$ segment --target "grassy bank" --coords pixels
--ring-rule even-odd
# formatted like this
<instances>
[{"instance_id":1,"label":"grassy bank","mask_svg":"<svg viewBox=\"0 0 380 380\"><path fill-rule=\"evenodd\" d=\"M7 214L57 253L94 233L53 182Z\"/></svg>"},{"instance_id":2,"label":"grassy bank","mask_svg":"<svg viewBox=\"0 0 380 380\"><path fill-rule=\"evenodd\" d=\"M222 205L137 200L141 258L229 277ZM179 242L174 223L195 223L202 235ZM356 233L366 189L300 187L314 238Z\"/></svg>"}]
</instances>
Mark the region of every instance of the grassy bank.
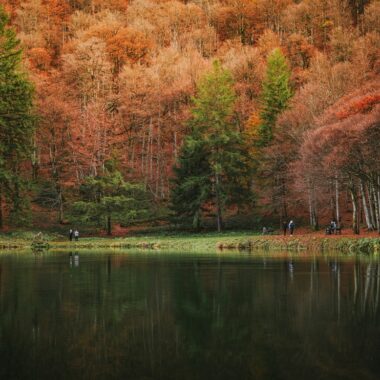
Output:
<instances>
[{"instance_id":1,"label":"grassy bank","mask_svg":"<svg viewBox=\"0 0 380 380\"><path fill-rule=\"evenodd\" d=\"M342 253L358 253L375 254L380 253L380 238L374 237L327 237L308 234L290 237L257 235L247 232L228 232L221 234L214 233L194 234L179 234L164 236L140 236L121 238L82 238L77 242L71 242L58 235L44 235L44 240L48 245L50 249L99 249L103 248L120 249L151 249L183 251L200 251L233 250L296 251L331 252L338 251ZM0 249L6 250L15 249L27 249L32 247L34 235L30 233L25 236L21 234L14 236L0 235Z\"/></svg>"}]
</instances>

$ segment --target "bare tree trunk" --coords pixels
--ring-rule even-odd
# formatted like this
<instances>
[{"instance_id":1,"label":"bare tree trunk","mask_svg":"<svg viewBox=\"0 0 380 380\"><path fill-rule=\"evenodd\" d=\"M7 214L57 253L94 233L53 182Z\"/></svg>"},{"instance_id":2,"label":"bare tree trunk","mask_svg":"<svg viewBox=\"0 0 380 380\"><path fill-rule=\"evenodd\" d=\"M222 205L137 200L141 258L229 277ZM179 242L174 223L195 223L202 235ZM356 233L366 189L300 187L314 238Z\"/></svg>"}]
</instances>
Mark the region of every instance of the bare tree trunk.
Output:
<instances>
[{"instance_id":1,"label":"bare tree trunk","mask_svg":"<svg viewBox=\"0 0 380 380\"><path fill-rule=\"evenodd\" d=\"M337 227L340 228L340 215L339 198L339 185L338 176L336 176L335 181L335 197L336 219Z\"/></svg>"},{"instance_id":2,"label":"bare tree trunk","mask_svg":"<svg viewBox=\"0 0 380 380\"><path fill-rule=\"evenodd\" d=\"M33 180L36 180L38 175L38 163L37 148L35 135L33 135L33 139L32 143L33 147L31 158L32 170L32 176Z\"/></svg>"},{"instance_id":3,"label":"bare tree trunk","mask_svg":"<svg viewBox=\"0 0 380 380\"><path fill-rule=\"evenodd\" d=\"M353 222L352 226L353 230L354 235L355 234L359 234L360 232L360 230L358 220L358 202L355 185L352 182L350 185L350 192L352 201L353 211L353 218L352 216Z\"/></svg>"},{"instance_id":4,"label":"bare tree trunk","mask_svg":"<svg viewBox=\"0 0 380 380\"><path fill-rule=\"evenodd\" d=\"M59 204L58 217L58 222L61 224L65 223L64 222L64 218L63 201L62 191L59 185L58 188L58 200Z\"/></svg>"},{"instance_id":5,"label":"bare tree trunk","mask_svg":"<svg viewBox=\"0 0 380 380\"><path fill-rule=\"evenodd\" d=\"M142 140L141 153L141 173L144 174L144 159L145 143L145 132L143 132Z\"/></svg>"},{"instance_id":6,"label":"bare tree trunk","mask_svg":"<svg viewBox=\"0 0 380 380\"><path fill-rule=\"evenodd\" d=\"M318 230L319 228L318 218L316 208L316 204L314 188L313 189L310 185L309 188L309 211L310 221L310 225L314 230Z\"/></svg>"},{"instance_id":7,"label":"bare tree trunk","mask_svg":"<svg viewBox=\"0 0 380 380\"><path fill-rule=\"evenodd\" d=\"M366 195L365 190L362 179L360 182L360 190L362 198L363 209L364 211L365 219L367 226L368 230L373 230L373 226L372 226L369 214L369 210L368 209Z\"/></svg>"},{"instance_id":8,"label":"bare tree trunk","mask_svg":"<svg viewBox=\"0 0 380 380\"><path fill-rule=\"evenodd\" d=\"M158 122L157 141L156 162L155 186L156 197L159 198L160 196L160 187L162 175L160 175L161 165L161 136L160 121Z\"/></svg>"},{"instance_id":9,"label":"bare tree trunk","mask_svg":"<svg viewBox=\"0 0 380 380\"><path fill-rule=\"evenodd\" d=\"M330 205L330 207L332 218L333 219L335 220L336 219L335 212L335 182L333 179L330 184L331 188Z\"/></svg>"},{"instance_id":10,"label":"bare tree trunk","mask_svg":"<svg viewBox=\"0 0 380 380\"><path fill-rule=\"evenodd\" d=\"M310 225L312 228L314 223L313 219L313 215L312 202L310 191L309 189L309 195L308 199L309 205L309 215L310 221Z\"/></svg>"},{"instance_id":11,"label":"bare tree trunk","mask_svg":"<svg viewBox=\"0 0 380 380\"><path fill-rule=\"evenodd\" d=\"M370 186L366 184L365 185L364 190L365 192L368 196L368 208L370 221L373 228L376 228L377 226L376 220L375 219L375 215L373 199L371 193Z\"/></svg>"},{"instance_id":12,"label":"bare tree trunk","mask_svg":"<svg viewBox=\"0 0 380 380\"><path fill-rule=\"evenodd\" d=\"M316 207L315 201L314 199L313 206L313 216L314 226L314 230L319 230L319 224L317 212Z\"/></svg>"},{"instance_id":13,"label":"bare tree trunk","mask_svg":"<svg viewBox=\"0 0 380 380\"><path fill-rule=\"evenodd\" d=\"M149 160L149 167L147 175L148 175L150 182L150 184L153 180L153 122L151 117L150 122L149 129L148 148L148 156L147 160Z\"/></svg>"},{"instance_id":14,"label":"bare tree trunk","mask_svg":"<svg viewBox=\"0 0 380 380\"><path fill-rule=\"evenodd\" d=\"M286 187L285 180L283 176L281 176L281 187L282 205L282 210L281 215L280 226L282 226L283 222L288 220L288 209L286 199Z\"/></svg>"},{"instance_id":15,"label":"bare tree trunk","mask_svg":"<svg viewBox=\"0 0 380 380\"><path fill-rule=\"evenodd\" d=\"M371 203L373 210L373 214L374 224L376 228L379 228L379 223L378 225L379 218L379 214L378 203L375 188L375 187L372 182L370 185L370 193Z\"/></svg>"}]
</instances>

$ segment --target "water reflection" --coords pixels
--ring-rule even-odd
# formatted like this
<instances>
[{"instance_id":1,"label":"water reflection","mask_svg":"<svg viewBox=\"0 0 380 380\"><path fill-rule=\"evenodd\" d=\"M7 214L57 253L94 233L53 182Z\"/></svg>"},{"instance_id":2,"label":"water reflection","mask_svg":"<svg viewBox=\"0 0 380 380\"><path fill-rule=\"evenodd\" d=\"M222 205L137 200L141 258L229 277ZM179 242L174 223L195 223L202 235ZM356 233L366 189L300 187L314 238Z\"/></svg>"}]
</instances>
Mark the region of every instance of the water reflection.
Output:
<instances>
[{"instance_id":1,"label":"water reflection","mask_svg":"<svg viewBox=\"0 0 380 380\"><path fill-rule=\"evenodd\" d=\"M240 256L175 256L132 254L119 255L70 252L68 266L67 254L42 256L35 260L28 257L0 256L0 378L9 379L106 379L303 379L377 379L380 375L379 352L380 325L379 321L380 265L378 260L367 260L314 257L306 258L288 257L280 258Z\"/></svg>"},{"instance_id":2,"label":"water reflection","mask_svg":"<svg viewBox=\"0 0 380 380\"><path fill-rule=\"evenodd\" d=\"M291 258L287 263L288 270L289 274L291 280L293 280L294 266L293 260Z\"/></svg>"},{"instance_id":3,"label":"water reflection","mask_svg":"<svg viewBox=\"0 0 380 380\"><path fill-rule=\"evenodd\" d=\"M69 255L69 263L70 267L79 267L79 253L77 252L70 252Z\"/></svg>"}]
</instances>

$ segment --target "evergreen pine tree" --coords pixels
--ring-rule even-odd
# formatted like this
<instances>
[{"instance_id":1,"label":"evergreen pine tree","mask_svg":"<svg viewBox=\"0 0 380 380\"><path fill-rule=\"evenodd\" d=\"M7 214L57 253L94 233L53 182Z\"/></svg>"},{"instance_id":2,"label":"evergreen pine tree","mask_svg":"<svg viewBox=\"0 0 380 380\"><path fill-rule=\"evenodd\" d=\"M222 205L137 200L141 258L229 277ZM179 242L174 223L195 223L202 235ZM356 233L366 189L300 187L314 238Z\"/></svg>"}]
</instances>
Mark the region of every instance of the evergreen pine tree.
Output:
<instances>
[{"instance_id":1,"label":"evergreen pine tree","mask_svg":"<svg viewBox=\"0 0 380 380\"><path fill-rule=\"evenodd\" d=\"M221 231L223 223L223 213L226 205L241 202L250 199L249 161L247 148L244 143L242 135L233 120L234 108L236 97L233 87L233 80L230 72L222 68L219 62L214 62L213 70L202 78L197 87L197 95L193 100L192 118L189 122L191 131L185 140L182 149L178 165L175 171L176 177L174 181L175 185L172 194L173 207L179 215L185 215L193 217L193 224L198 226L202 209L207 204L212 204L215 208L218 231Z\"/></svg>"},{"instance_id":2,"label":"evergreen pine tree","mask_svg":"<svg viewBox=\"0 0 380 380\"><path fill-rule=\"evenodd\" d=\"M289 101L292 96L292 91L290 87L290 80L291 72L280 49L275 49L268 57L266 75L262 85L261 104L257 134L255 145L256 150L255 154L256 162L256 188L263 198L266 210L276 214L280 213L280 226L287 218L286 193L287 186L283 171L284 163L281 157L273 157L273 153L270 153L270 147L274 138L276 123L279 116L283 111L287 109Z\"/></svg>"},{"instance_id":3,"label":"evergreen pine tree","mask_svg":"<svg viewBox=\"0 0 380 380\"><path fill-rule=\"evenodd\" d=\"M178 160L177 166L174 167L174 178L172 182L173 186L171 196L173 208L177 216L176 221L183 223L190 218L192 224L195 229L199 229L201 225L201 218L202 208L205 202L210 199L211 183L209 176L210 170L209 164L207 158L207 152L205 144L197 130L195 128L185 139Z\"/></svg>"},{"instance_id":4,"label":"evergreen pine tree","mask_svg":"<svg viewBox=\"0 0 380 380\"><path fill-rule=\"evenodd\" d=\"M20 164L27 158L31 148L34 125L32 114L32 105L33 87L20 68L21 58L21 50L14 30L8 27L9 18L0 5L0 228L3 222L2 217L2 203L5 199L11 202L11 215L14 221L22 223L25 215L26 199L22 193L25 184L20 173Z\"/></svg>"},{"instance_id":5,"label":"evergreen pine tree","mask_svg":"<svg viewBox=\"0 0 380 380\"><path fill-rule=\"evenodd\" d=\"M147 193L142 184L133 184L125 181L121 173L107 163L107 167L103 175L94 177L87 177L80 189L81 200L74 203L71 213L72 222L79 223L82 225L93 225L100 226L105 225L108 235L112 234L112 222L128 223L139 218L147 216L150 208L150 201Z\"/></svg>"},{"instance_id":6,"label":"evergreen pine tree","mask_svg":"<svg viewBox=\"0 0 380 380\"><path fill-rule=\"evenodd\" d=\"M275 125L279 114L285 110L292 95L292 91L289 84L291 72L280 49L277 48L268 56L266 76L263 82L261 100L261 110L260 117L261 123L259 127L259 146L265 146L272 140Z\"/></svg>"}]
</instances>

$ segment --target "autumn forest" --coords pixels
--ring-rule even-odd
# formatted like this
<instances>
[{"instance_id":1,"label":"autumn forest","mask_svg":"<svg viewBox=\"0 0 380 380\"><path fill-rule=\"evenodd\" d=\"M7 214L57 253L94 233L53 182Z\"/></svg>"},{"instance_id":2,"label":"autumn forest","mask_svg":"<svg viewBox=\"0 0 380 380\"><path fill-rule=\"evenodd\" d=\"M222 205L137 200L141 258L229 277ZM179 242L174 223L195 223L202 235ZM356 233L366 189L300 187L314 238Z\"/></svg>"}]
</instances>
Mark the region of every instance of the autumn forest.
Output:
<instances>
[{"instance_id":1,"label":"autumn forest","mask_svg":"<svg viewBox=\"0 0 380 380\"><path fill-rule=\"evenodd\" d=\"M134 223L167 223L174 227L200 229L206 227L221 230L228 225L240 228L270 224L277 228L290 219L313 229L321 229L332 220L356 233L362 230L380 230L380 0L0 0L0 145L0 229L32 225L62 225L73 222L104 229L111 234L113 225L129 226Z\"/></svg>"}]
</instances>

